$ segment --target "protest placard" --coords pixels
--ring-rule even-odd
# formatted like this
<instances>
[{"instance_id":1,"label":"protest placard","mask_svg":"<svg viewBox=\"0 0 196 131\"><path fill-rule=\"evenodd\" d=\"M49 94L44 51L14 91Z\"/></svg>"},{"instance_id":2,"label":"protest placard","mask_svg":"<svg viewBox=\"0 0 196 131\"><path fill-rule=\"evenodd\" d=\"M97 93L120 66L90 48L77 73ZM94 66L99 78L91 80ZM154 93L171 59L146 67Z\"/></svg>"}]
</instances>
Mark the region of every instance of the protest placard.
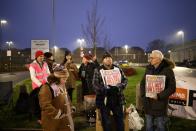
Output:
<instances>
[{"instance_id":1,"label":"protest placard","mask_svg":"<svg viewBox=\"0 0 196 131\"><path fill-rule=\"evenodd\" d=\"M156 95L162 91L164 90L165 86L165 76L163 75L146 75L146 87L145 85L146 89L146 97L154 98L155 96Z\"/></svg>"},{"instance_id":2,"label":"protest placard","mask_svg":"<svg viewBox=\"0 0 196 131\"><path fill-rule=\"evenodd\" d=\"M119 70L120 69L113 69L111 70L100 70L100 71L104 84L107 85L115 86L119 83L121 83L121 74Z\"/></svg>"}]
</instances>

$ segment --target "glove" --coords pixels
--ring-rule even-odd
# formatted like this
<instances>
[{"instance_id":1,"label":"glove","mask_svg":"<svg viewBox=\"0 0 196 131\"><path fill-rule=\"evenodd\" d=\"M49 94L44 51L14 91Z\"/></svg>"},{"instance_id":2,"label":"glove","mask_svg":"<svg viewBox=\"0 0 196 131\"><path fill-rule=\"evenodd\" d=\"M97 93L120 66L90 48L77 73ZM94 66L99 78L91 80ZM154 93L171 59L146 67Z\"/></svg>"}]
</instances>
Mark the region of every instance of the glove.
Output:
<instances>
[{"instance_id":1,"label":"glove","mask_svg":"<svg viewBox=\"0 0 196 131\"><path fill-rule=\"evenodd\" d=\"M114 86L109 86L108 90L107 88L106 91L106 95L109 95L107 96L118 94L120 91L118 87Z\"/></svg>"},{"instance_id":2,"label":"glove","mask_svg":"<svg viewBox=\"0 0 196 131\"><path fill-rule=\"evenodd\" d=\"M119 88L115 86L110 86L110 89L112 94L116 94L120 92Z\"/></svg>"}]
</instances>

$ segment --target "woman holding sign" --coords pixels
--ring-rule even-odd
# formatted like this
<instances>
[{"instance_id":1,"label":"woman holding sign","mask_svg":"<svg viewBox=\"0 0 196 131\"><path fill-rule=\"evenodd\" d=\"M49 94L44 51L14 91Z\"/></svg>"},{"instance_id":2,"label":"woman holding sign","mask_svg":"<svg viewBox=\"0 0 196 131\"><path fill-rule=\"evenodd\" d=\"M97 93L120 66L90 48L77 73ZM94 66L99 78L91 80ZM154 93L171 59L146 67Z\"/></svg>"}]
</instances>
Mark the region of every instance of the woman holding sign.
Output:
<instances>
[{"instance_id":1,"label":"woman holding sign","mask_svg":"<svg viewBox=\"0 0 196 131\"><path fill-rule=\"evenodd\" d=\"M175 92L176 87L176 83L174 73L172 69L173 67L174 69L174 63L166 59L164 59L162 52L158 50L154 50L150 55L150 65L147 66L145 74L140 84L141 94L142 99L144 107L145 114L146 120L146 131L155 131L154 126L156 126L157 130L161 131L165 131L165 122L167 116L168 102L169 96Z\"/></svg>"}]
</instances>

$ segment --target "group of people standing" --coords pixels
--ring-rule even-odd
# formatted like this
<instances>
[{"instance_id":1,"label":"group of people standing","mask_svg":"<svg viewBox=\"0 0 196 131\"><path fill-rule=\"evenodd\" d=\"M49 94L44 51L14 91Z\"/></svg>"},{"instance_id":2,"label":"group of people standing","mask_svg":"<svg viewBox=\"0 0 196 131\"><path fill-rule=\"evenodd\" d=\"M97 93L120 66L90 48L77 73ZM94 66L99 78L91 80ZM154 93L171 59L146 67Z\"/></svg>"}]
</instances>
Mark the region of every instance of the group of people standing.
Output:
<instances>
[{"instance_id":1,"label":"group of people standing","mask_svg":"<svg viewBox=\"0 0 196 131\"><path fill-rule=\"evenodd\" d=\"M42 126L45 131L59 131L64 130L69 131L74 131L74 125L72 117L72 112L75 110L71 103L72 93L72 91L75 85L75 81L78 71L77 67L76 66L73 62L71 58L71 52L67 51L65 54L65 58L63 62L60 64L55 64L53 58L52 53L48 52L44 53L40 50L35 53L35 59L30 65L29 69L32 82L32 87L33 89L30 95L31 97L32 113L37 117L38 121Z\"/></svg>"},{"instance_id":2,"label":"group of people standing","mask_svg":"<svg viewBox=\"0 0 196 131\"><path fill-rule=\"evenodd\" d=\"M101 65L97 61L96 56L92 56L91 54L84 54L82 58L82 63L78 69L76 65L73 61L70 51L66 51L64 59L61 64L54 64L54 60L51 52L44 53L41 51L37 51L35 54L35 59L30 65L29 69L32 82L32 86L33 90L31 93L32 99L32 105L37 105L37 109L41 109L35 113L38 119L38 121L42 126L45 131L74 131L74 124L71 113L76 109L71 105L73 91L76 86L76 80L80 79L82 83L82 96L92 94L96 94L96 106L100 112L101 116L102 126L104 131L110 131L112 124L110 118L111 112L112 112L116 128L119 131L124 131L124 112L123 107L125 104L125 98L123 92L127 85L128 81L121 68L113 64L113 62L111 54L107 52L103 55ZM161 130L164 130L164 120L166 113L168 97L175 91L175 78L170 63L164 59L162 53L159 51L154 51L151 55L150 60L150 64L147 68L146 72L142 81L141 82L141 91L144 108L146 116L147 130L150 131L152 130L152 120L157 119L157 123ZM162 75L166 76L165 87L163 91L158 94L155 94L155 98L149 98L145 96L145 77L147 74L156 75Z\"/></svg>"}]
</instances>

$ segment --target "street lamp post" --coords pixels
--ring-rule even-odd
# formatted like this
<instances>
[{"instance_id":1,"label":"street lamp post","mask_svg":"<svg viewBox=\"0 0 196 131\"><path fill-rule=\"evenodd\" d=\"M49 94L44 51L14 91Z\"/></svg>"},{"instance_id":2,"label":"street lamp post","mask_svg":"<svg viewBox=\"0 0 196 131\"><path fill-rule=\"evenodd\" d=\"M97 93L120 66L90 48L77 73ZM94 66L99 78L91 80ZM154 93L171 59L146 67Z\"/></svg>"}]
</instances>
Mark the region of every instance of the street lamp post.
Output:
<instances>
[{"instance_id":1,"label":"street lamp post","mask_svg":"<svg viewBox=\"0 0 196 131\"><path fill-rule=\"evenodd\" d=\"M126 54L126 58L127 60L128 49L128 45L123 46L125 47Z\"/></svg>"},{"instance_id":2,"label":"street lamp post","mask_svg":"<svg viewBox=\"0 0 196 131\"><path fill-rule=\"evenodd\" d=\"M171 61L171 50L168 50L169 58Z\"/></svg>"},{"instance_id":3,"label":"street lamp post","mask_svg":"<svg viewBox=\"0 0 196 131\"><path fill-rule=\"evenodd\" d=\"M7 23L7 21L3 19L0 19L0 59L1 57L0 62L0 70L1 72L3 62L2 59L2 49L3 45L2 47L3 43L2 31L3 33L2 29L3 25L6 25Z\"/></svg>"},{"instance_id":4,"label":"street lamp post","mask_svg":"<svg viewBox=\"0 0 196 131\"><path fill-rule=\"evenodd\" d=\"M52 48L54 48L54 56L53 54L54 58L55 60L56 58L55 59L56 55L56 54L58 47L56 45Z\"/></svg>"},{"instance_id":5,"label":"street lamp post","mask_svg":"<svg viewBox=\"0 0 196 131\"><path fill-rule=\"evenodd\" d=\"M84 49L85 39L81 38L83 39L77 39L77 42L80 46L80 56L83 57L84 53Z\"/></svg>"},{"instance_id":6,"label":"street lamp post","mask_svg":"<svg viewBox=\"0 0 196 131\"><path fill-rule=\"evenodd\" d=\"M183 47L183 62L185 59L185 48L184 37L184 33L181 29L181 31L178 31L177 34L179 36L181 36Z\"/></svg>"},{"instance_id":7,"label":"street lamp post","mask_svg":"<svg viewBox=\"0 0 196 131\"><path fill-rule=\"evenodd\" d=\"M2 35L2 29L3 25L6 25L7 23L7 21L3 19L1 19L0 22L0 31L1 29L0 36L0 48L2 44L3 46L3 43L2 38L3 40Z\"/></svg>"},{"instance_id":8,"label":"street lamp post","mask_svg":"<svg viewBox=\"0 0 196 131\"><path fill-rule=\"evenodd\" d=\"M6 44L8 44L8 48L9 47L7 51L7 56L9 56L10 58L10 74L12 70L11 69L12 63L11 65L11 45L13 45L13 42L11 41L7 41Z\"/></svg>"}]
</instances>

